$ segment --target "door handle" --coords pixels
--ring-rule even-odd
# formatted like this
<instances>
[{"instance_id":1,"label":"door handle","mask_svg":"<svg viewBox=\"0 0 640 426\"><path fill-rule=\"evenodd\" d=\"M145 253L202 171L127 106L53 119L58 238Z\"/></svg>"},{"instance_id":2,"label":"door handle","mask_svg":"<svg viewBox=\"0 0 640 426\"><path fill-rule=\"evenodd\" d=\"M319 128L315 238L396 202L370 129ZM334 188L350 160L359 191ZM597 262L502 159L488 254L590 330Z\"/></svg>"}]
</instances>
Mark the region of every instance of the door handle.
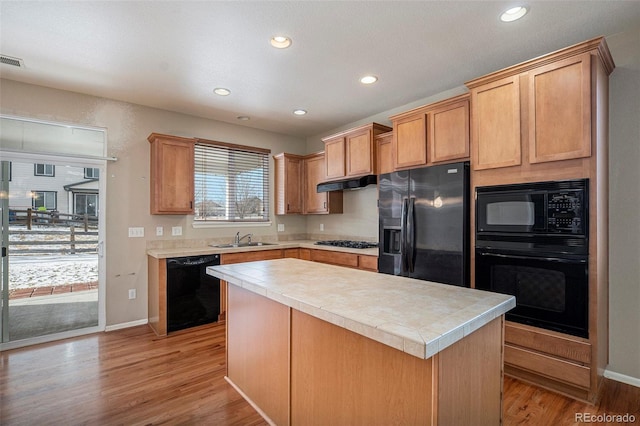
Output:
<instances>
[{"instance_id":1,"label":"door handle","mask_svg":"<svg viewBox=\"0 0 640 426\"><path fill-rule=\"evenodd\" d=\"M414 273L415 267L415 234L416 230L415 223L415 198L411 198L409 201L408 216L408 220L409 248L409 271Z\"/></svg>"},{"instance_id":2,"label":"door handle","mask_svg":"<svg viewBox=\"0 0 640 426\"><path fill-rule=\"evenodd\" d=\"M401 248L401 255L402 271L406 273L409 269L408 260L408 236L407 229L408 225L407 223L408 203L409 203L407 198L404 198L402 202L401 221L401 232L400 236L401 240L400 244Z\"/></svg>"}]
</instances>

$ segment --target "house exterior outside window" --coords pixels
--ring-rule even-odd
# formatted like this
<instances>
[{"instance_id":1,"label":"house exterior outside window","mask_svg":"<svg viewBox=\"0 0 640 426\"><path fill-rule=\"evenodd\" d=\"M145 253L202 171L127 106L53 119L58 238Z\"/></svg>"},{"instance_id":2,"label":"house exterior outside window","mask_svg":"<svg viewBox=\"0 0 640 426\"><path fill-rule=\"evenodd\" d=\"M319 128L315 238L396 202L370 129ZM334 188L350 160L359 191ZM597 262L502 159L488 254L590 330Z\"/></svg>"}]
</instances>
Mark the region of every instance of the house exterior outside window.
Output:
<instances>
[{"instance_id":1,"label":"house exterior outside window","mask_svg":"<svg viewBox=\"0 0 640 426\"><path fill-rule=\"evenodd\" d=\"M99 168L84 168L84 178L87 179L98 179L99 177Z\"/></svg>"},{"instance_id":2,"label":"house exterior outside window","mask_svg":"<svg viewBox=\"0 0 640 426\"><path fill-rule=\"evenodd\" d=\"M56 210L57 206L57 192L53 191L31 191L32 195L32 208L35 210L43 209L50 210Z\"/></svg>"},{"instance_id":3,"label":"house exterior outside window","mask_svg":"<svg viewBox=\"0 0 640 426\"><path fill-rule=\"evenodd\" d=\"M54 177L55 175L55 165L49 164L34 164L34 175L37 176Z\"/></svg>"}]
</instances>

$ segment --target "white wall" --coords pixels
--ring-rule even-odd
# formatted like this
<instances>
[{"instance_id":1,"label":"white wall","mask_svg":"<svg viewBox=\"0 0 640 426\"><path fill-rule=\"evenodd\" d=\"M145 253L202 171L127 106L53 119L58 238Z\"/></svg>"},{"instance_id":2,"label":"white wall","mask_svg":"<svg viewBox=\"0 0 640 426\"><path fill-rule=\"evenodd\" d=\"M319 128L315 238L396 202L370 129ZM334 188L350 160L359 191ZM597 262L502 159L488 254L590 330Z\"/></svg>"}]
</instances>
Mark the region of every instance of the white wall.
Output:
<instances>
[{"instance_id":1,"label":"white wall","mask_svg":"<svg viewBox=\"0 0 640 426\"><path fill-rule=\"evenodd\" d=\"M119 158L117 162L107 162L107 172L100 178L106 180L107 194L105 210L106 216L106 314L107 326L147 319L147 246L153 244L204 244L208 241L223 238L230 241L238 227L207 229L193 229L190 216L162 216L150 214L149 158L150 150L147 138L152 132L189 137L196 137L233 143L268 148L275 154L283 151L302 154L306 151L305 141L298 138L132 104L6 80L0 80L0 112L9 115L27 117L48 121L80 124L88 126L107 128L108 155ZM276 238L276 223L285 223L286 234L305 234L306 221L299 217L277 217L273 215L273 193L271 207L272 225L267 227L242 228L242 232L251 232L262 238ZM128 238L128 229L132 226L145 228L145 238ZM170 237L171 226L183 226L183 237ZM128 300L128 289L136 289L138 297L133 300ZM163 226L165 237L155 237L156 226Z\"/></svg>"}]
</instances>

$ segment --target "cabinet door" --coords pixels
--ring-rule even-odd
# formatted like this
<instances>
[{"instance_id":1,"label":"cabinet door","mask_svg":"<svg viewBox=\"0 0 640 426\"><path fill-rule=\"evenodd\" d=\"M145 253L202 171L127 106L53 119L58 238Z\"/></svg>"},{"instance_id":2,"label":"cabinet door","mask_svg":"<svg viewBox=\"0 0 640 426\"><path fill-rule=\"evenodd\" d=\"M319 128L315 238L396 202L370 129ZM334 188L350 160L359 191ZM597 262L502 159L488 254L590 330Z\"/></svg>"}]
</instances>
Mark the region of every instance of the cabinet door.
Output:
<instances>
[{"instance_id":1,"label":"cabinet door","mask_svg":"<svg viewBox=\"0 0 640 426\"><path fill-rule=\"evenodd\" d=\"M287 157L285 159L285 198L286 204L285 208L287 214L293 214L302 213L303 209L302 208L303 201L302 196L302 184L301 180L302 176L303 164L302 159L297 157L293 158Z\"/></svg>"},{"instance_id":2,"label":"cabinet door","mask_svg":"<svg viewBox=\"0 0 640 426\"><path fill-rule=\"evenodd\" d=\"M422 166L427 164L427 146L426 139L428 123L428 114L420 113L395 121L394 122L394 130L392 143L394 163L394 169Z\"/></svg>"},{"instance_id":3,"label":"cabinet door","mask_svg":"<svg viewBox=\"0 0 640 426\"><path fill-rule=\"evenodd\" d=\"M471 92L471 100L473 119L472 135L473 145L472 161L474 169L478 170L521 165L520 109L520 92L519 75L498 80L491 83L474 88Z\"/></svg>"},{"instance_id":4,"label":"cabinet door","mask_svg":"<svg viewBox=\"0 0 640 426\"><path fill-rule=\"evenodd\" d=\"M371 129L359 131L346 135L346 176L363 176L375 173L375 151Z\"/></svg>"},{"instance_id":5,"label":"cabinet door","mask_svg":"<svg viewBox=\"0 0 640 426\"><path fill-rule=\"evenodd\" d=\"M325 175L328 180L343 178L345 175L345 139L342 137L337 138L325 141Z\"/></svg>"},{"instance_id":6,"label":"cabinet door","mask_svg":"<svg viewBox=\"0 0 640 426\"><path fill-rule=\"evenodd\" d=\"M324 155L317 155L305 159L304 174L305 189L304 200L304 213L324 213L328 212L328 196L326 192L322 193L317 193L317 184L326 180L324 170L324 165L325 159Z\"/></svg>"},{"instance_id":7,"label":"cabinet door","mask_svg":"<svg viewBox=\"0 0 640 426\"><path fill-rule=\"evenodd\" d=\"M295 155L282 153L274 156L275 166L275 214L280 215L302 213L302 167L303 169L302 157Z\"/></svg>"},{"instance_id":8,"label":"cabinet door","mask_svg":"<svg viewBox=\"0 0 640 426\"><path fill-rule=\"evenodd\" d=\"M538 68L529 72L529 155L531 163L536 163L586 157L591 156L591 87L590 54L586 53Z\"/></svg>"},{"instance_id":9,"label":"cabinet door","mask_svg":"<svg viewBox=\"0 0 640 426\"><path fill-rule=\"evenodd\" d=\"M378 136L377 141L377 160L378 166L377 170L379 174L389 173L394 171L393 155L392 144L393 133L389 132Z\"/></svg>"},{"instance_id":10,"label":"cabinet door","mask_svg":"<svg viewBox=\"0 0 640 426\"><path fill-rule=\"evenodd\" d=\"M444 161L465 159L469 157L469 102L466 100L451 105L434 110L431 114L432 119L432 123L429 134L430 156L430 161L434 163Z\"/></svg>"},{"instance_id":11,"label":"cabinet door","mask_svg":"<svg viewBox=\"0 0 640 426\"><path fill-rule=\"evenodd\" d=\"M194 186L194 141L189 139L153 134L148 137L151 144L151 202L150 209L152 214L193 214Z\"/></svg>"}]
</instances>

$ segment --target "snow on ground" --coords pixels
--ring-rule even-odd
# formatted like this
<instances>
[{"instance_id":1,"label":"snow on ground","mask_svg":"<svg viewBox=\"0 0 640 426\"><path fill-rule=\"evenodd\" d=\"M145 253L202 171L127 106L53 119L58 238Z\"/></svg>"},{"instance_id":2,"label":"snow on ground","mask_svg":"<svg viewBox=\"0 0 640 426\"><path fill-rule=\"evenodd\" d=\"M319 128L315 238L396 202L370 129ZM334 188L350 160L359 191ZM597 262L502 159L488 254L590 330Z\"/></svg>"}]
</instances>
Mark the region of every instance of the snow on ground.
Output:
<instances>
[{"instance_id":1,"label":"snow on ground","mask_svg":"<svg viewBox=\"0 0 640 426\"><path fill-rule=\"evenodd\" d=\"M33 234L20 234L10 235L9 266L9 289L41 287L98 281L98 257L96 253L48 255L44 254L32 255L17 255L11 256L11 241L32 241L36 243L40 240L69 240L70 227L51 227L39 226L35 225L33 229ZM56 245L40 246L35 245L20 246L20 250L42 248L53 250L65 247ZM38 235L38 230L49 231L59 231L61 235ZM10 226L10 231L27 230L22 226ZM76 239L97 239L97 236L80 236ZM67 243L66 248L70 247Z\"/></svg>"},{"instance_id":2,"label":"snow on ground","mask_svg":"<svg viewBox=\"0 0 640 426\"><path fill-rule=\"evenodd\" d=\"M9 289L41 287L98 281L98 258L96 254L90 255L81 255L49 256L21 256L17 258L9 258Z\"/></svg>"}]
</instances>

